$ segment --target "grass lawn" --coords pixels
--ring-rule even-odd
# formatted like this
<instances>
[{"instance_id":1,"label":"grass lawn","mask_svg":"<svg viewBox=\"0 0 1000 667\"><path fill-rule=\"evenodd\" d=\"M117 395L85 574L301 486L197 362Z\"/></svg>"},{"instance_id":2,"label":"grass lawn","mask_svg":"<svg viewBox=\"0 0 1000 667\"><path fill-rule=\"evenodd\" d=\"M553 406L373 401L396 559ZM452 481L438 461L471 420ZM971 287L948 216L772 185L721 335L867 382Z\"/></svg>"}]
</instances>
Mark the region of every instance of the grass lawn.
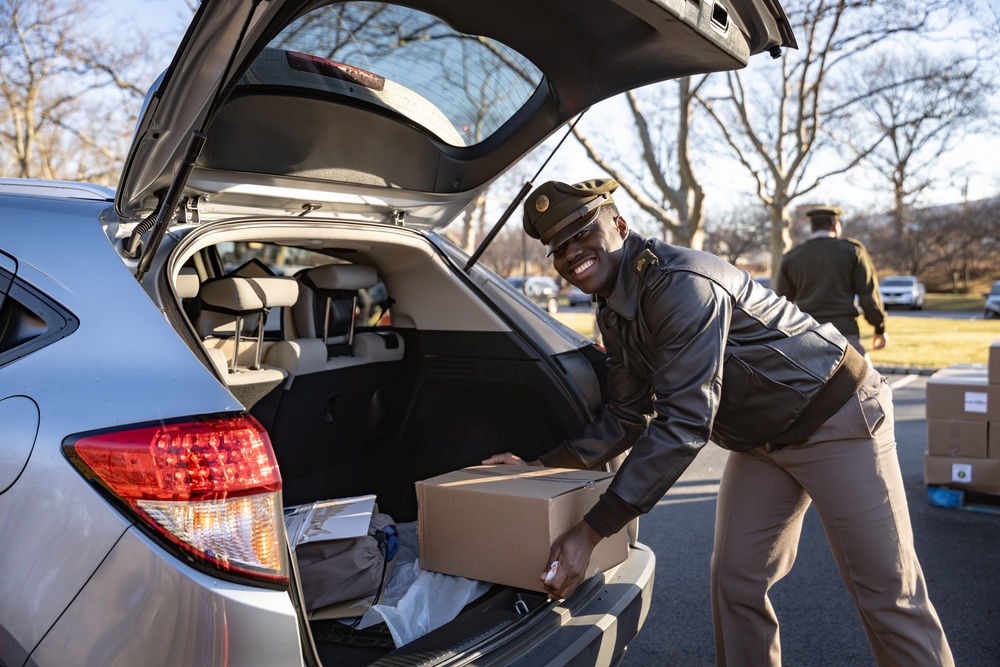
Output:
<instances>
[{"instance_id":1,"label":"grass lawn","mask_svg":"<svg viewBox=\"0 0 1000 667\"><path fill-rule=\"evenodd\" d=\"M1000 320L976 320L894 316L890 310L886 327L888 338L887 346L881 350L871 350L872 328L859 318L863 344L869 351L873 363L878 366L899 366L940 368L954 364L983 364L987 362L990 343L1000 337Z\"/></svg>"},{"instance_id":2,"label":"grass lawn","mask_svg":"<svg viewBox=\"0 0 1000 667\"><path fill-rule=\"evenodd\" d=\"M939 293L928 293L926 297L924 306L926 310L969 310L981 312L984 306L985 298L977 294L955 295Z\"/></svg>"},{"instance_id":3,"label":"grass lawn","mask_svg":"<svg viewBox=\"0 0 1000 667\"><path fill-rule=\"evenodd\" d=\"M911 317L896 314L890 310L887 320L888 345L882 350L871 350L872 329L863 319L859 318L863 344L869 350L873 363L877 366L893 366L939 368L955 364L986 364L988 357L988 349L993 340L1000 339L1000 320L962 319ZM594 317L591 312L558 313L557 318L571 328L591 338L595 337ZM955 310L946 299L937 300L932 306L929 299L926 307L930 309ZM972 309L982 309L981 297Z\"/></svg>"}]
</instances>

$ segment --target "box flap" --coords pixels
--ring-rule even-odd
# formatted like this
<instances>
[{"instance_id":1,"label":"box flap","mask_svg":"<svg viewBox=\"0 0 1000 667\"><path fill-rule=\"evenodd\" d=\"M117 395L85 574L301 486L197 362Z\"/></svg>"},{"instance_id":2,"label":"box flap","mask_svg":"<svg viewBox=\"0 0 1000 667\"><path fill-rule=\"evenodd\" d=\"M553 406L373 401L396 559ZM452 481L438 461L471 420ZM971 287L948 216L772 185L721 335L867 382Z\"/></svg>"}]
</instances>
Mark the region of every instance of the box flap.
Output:
<instances>
[{"instance_id":1,"label":"box flap","mask_svg":"<svg viewBox=\"0 0 1000 667\"><path fill-rule=\"evenodd\" d=\"M534 468L521 465L493 465L489 466L475 466L443 474L417 483L427 485L460 489L467 492L510 495L528 498L555 498L576 489L594 485L614 477L613 473L607 472L557 468Z\"/></svg>"}]
</instances>

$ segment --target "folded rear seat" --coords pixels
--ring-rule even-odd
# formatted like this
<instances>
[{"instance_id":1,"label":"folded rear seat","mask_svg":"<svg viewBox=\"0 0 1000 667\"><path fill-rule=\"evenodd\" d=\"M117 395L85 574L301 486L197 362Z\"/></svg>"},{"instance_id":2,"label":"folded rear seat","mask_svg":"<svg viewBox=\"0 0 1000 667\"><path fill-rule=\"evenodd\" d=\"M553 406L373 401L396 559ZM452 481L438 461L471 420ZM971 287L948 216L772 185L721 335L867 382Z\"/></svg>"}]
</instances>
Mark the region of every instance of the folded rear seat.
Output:
<instances>
[{"instance_id":1,"label":"folded rear seat","mask_svg":"<svg viewBox=\"0 0 1000 667\"><path fill-rule=\"evenodd\" d=\"M329 497L369 492L356 487L360 468L371 451L371 444L383 436L388 417L385 408L405 352L402 337L395 332L355 331L358 290L374 287L378 280L374 267L350 264L330 264L306 270L296 277L300 284L300 297L291 311L297 338L274 343L267 351L266 361L289 372L274 422L267 425L283 475L286 503L293 504Z\"/></svg>"}]
</instances>

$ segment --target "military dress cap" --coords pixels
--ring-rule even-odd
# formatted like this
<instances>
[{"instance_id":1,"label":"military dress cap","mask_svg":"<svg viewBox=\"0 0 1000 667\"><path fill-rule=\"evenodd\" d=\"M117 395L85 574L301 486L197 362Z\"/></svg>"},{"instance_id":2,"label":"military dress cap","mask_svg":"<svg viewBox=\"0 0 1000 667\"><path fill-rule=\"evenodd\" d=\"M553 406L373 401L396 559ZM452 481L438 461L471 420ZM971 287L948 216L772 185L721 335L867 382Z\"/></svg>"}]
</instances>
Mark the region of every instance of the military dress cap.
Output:
<instances>
[{"instance_id":1,"label":"military dress cap","mask_svg":"<svg viewBox=\"0 0 1000 667\"><path fill-rule=\"evenodd\" d=\"M819 206L809 210L806 214L808 218L823 217L840 217L843 211L840 207L834 206Z\"/></svg>"},{"instance_id":2,"label":"military dress cap","mask_svg":"<svg viewBox=\"0 0 1000 667\"><path fill-rule=\"evenodd\" d=\"M610 194L618 187L618 182L610 178L599 178L572 184L550 181L538 186L528 197L524 206L523 228L527 234L547 245L549 255L595 217L594 213L600 206L614 202Z\"/></svg>"}]
</instances>

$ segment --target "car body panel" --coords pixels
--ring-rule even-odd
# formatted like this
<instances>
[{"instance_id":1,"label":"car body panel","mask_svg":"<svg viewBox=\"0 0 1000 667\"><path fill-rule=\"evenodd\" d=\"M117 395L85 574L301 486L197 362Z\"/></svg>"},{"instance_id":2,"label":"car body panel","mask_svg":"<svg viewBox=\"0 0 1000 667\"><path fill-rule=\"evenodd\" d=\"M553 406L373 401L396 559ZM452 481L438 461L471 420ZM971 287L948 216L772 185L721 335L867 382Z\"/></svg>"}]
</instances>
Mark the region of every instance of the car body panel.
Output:
<instances>
[{"instance_id":1,"label":"car body panel","mask_svg":"<svg viewBox=\"0 0 1000 667\"><path fill-rule=\"evenodd\" d=\"M9 489L24 470L34 445L39 423L38 406L33 400L25 396L12 396L0 399L0 422L3 426L4 437L6 442L3 455L0 459L0 495Z\"/></svg>"},{"instance_id":2,"label":"car body panel","mask_svg":"<svg viewBox=\"0 0 1000 667\"><path fill-rule=\"evenodd\" d=\"M242 411L242 407L174 332L114 252L96 219L109 202L86 203L16 196L3 200L7 220L32 220L33 233L5 235L4 249L19 259L17 278L50 297L71 313L84 313L74 334L0 367L3 394L29 392L39 411L38 432L29 460L13 486L0 496L0 533L5 537L0 552L0 571L19 575L0 577L0 632L17 639L0 644L0 662L17 665L16 654L32 649L80 591L126 529L129 523L98 496L62 454L61 443L70 434L116 425L208 412ZM74 249L74 253L49 253L54 238ZM50 548L60 542L78 545L73 552ZM115 331L109 332L107 322L115 322Z\"/></svg>"},{"instance_id":3,"label":"car body panel","mask_svg":"<svg viewBox=\"0 0 1000 667\"><path fill-rule=\"evenodd\" d=\"M169 554L133 527L122 536L82 593L78 595L31 656L31 663L41 666L61 664L128 665L286 665L303 663L299 644L296 612L287 593L224 582L199 572ZM153 591L171 591L170 596L144 594ZM141 633L131 631L132 627L144 629ZM260 622L265 616L269 619L267 625Z\"/></svg>"},{"instance_id":4,"label":"car body panel","mask_svg":"<svg viewBox=\"0 0 1000 667\"><path fill-rule=\"evenodd\" d=\"M80 591L126 529L128 524L112 514L105 502L88 488L85 482L59 453L58 439L53 447L50 438L57 437L45 429L44 421L32 459L11 489L0 496L0 532L3 536L3 544L0 548L0 571L6 573L0 580L0 639L0 663L7 665L21 664ZM67 543L75 545L72 550L53 547Z\"/></svg>"}]
</instances>

